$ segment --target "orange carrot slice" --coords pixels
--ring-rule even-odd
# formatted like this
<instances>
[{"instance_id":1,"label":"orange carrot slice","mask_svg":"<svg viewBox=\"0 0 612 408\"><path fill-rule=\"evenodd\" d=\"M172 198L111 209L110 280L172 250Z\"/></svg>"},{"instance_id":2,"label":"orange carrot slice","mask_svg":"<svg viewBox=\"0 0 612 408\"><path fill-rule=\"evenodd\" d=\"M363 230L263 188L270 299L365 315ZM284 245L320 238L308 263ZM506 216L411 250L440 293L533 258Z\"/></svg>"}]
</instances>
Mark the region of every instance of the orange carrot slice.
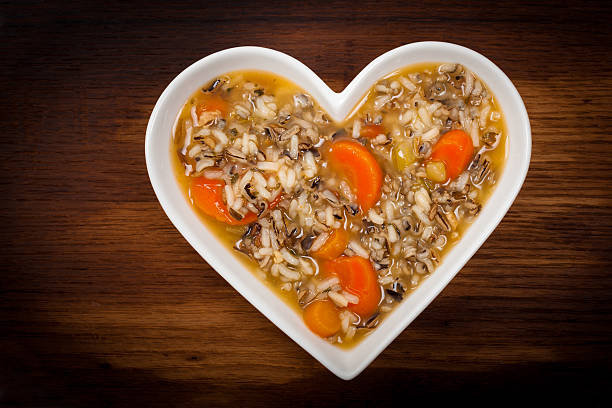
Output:
<instances>
[{"instance_id":1,"label":"orange carrot slice","mask_svg":"<svg viewBox=\"0 0 612 408\"><path fill-rule=\"evenodd\" d=\"M368 259L357 256L348 257L342 256L324 264L323 267L326 273L338 276L341 285L343 289L359 298L359 303L355 304L349 303L348 309L365 319L375 313L381 300L381 290L377 279L377 275Z\"/></svg>"},{"instance_id":2,"label":"orange carrot slice","mask_svg":"<svg viewBox=\"0 0 612 408\"><path fill-rule=\"evenodd\" d=\"M347 231L341 228L333 231L322 246L316 251L312 252L311 256L324 260L331 260L338 257L343 253L346 248L348 244L349 239L349 235Z\"/></svg>"},{"instance_id":3,"label":"orange carrot slice","mask_svg":"<svg viewBox=\"0 0 612 408\"><path fill-rule=\"evenodd\" d=\"M329 167L348 182L357 197L357 203L361 208L362 212L367 212L380 199L383 176L382 170L374 157L367 148L357 142L349 140L340 140L331 144L328 154Z\"/></svg>"},{"instance_id":4,"label":"orange carrot slice","mask_svg":"<svg viewBox=\"0 0 612 408\"><path fill-rule=\"evenodd\" d=\"M319 300L308 305L305 309L303 315L304 321L311 331L323 338L331 336L340 330L341 326L341 321L339 317L339 311L331 301L327 300Z\"/></svg>"},{"instance_id":5,"label":"orange carrot slice","mask_svg":"<svg viewBox=\"0 0 612 408\"><path fill-rule=\"evenodd\" d=\"M225 184L224 180L210 179L203 177L198 177L191 180L189 189L191 198L194 204L207 215L212 217L217 220L230 225L246 225L251 223L257 219L257 214L249 211L243 218L239 220L232 215L223 200L223 191Z\"/></svg>"},{"instance_id":6,"label":"orange carrot slice","mask_svg":"<svg viewBox=\"0 0 612 408\"><path fill-rule=\"evenodd\" d=\"M443 135L433 147L431 155L427 161L440 161L444 163L446 167L446 173L447 179L454 179L466 169L472 158L474 153L474 149L472 139L464 130L457 129L450 131Z\"/></svg>"}]
</instances>

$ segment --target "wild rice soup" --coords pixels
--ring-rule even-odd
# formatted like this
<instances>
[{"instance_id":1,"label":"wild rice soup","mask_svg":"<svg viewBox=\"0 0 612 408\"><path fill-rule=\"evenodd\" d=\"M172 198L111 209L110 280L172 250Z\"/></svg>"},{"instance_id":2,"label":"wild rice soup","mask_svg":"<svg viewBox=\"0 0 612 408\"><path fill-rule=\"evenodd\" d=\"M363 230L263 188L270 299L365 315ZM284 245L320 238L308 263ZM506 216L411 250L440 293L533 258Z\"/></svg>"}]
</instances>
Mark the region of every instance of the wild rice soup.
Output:
<instances>
[{"instance_id":1,"label":"wild rice soup","mask_svg":"<svg viewBox=\"0 0 612 408\"><path fill-rule=\"evenodd\" d=\"M311 97L286 79L260 71L238 71L217 78L193 94L178 116L172 147L177 176L191 202L206 224L243 259L302 314L306 325L315 333L333 343L351 345L378 325L387 313L434 271L445 250L454 244L477 215L493 187L505 161L506 137L502 114L484 83L460 64L429 64L407 67L380 80L368 91L346 123L334 123Z\"/></svg>"}]
</instances>

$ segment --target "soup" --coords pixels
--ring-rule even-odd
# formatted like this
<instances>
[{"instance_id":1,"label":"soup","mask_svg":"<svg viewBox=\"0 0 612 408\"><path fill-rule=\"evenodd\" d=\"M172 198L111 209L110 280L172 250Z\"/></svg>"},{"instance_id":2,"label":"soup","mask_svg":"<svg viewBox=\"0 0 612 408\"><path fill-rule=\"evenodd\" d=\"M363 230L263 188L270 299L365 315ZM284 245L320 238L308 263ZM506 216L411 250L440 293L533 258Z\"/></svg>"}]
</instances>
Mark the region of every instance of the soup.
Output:
<instances>
[{"instance_id":1,"label":"soup","mask_svg":"<svg viewBox=\"0 0 612 408\"><path fill-rule=\"evenodd\" d=\"M452 246L479 213L504 165L506 140L503 116L492 94L481 80L460 64L431 64L408 67L381 79L366 93L346 122L334 123L311 96L288 80L266 72L242 71L227 73L194 92L179 113L171 146L177 177L195 211L225 244L302 315L306 325L315 333L333 343L350 346L375 328L390 311L435 270L446 250Z\"/></svg>"}]
</instances>

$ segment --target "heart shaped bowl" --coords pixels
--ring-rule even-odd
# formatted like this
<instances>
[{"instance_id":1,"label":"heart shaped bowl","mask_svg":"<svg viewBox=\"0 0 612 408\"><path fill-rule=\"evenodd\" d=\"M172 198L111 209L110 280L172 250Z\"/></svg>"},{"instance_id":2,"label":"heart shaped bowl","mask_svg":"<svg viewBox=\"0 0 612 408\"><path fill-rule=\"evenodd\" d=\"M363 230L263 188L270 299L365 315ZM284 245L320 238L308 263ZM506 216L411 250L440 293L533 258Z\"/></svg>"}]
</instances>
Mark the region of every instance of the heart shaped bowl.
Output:
<instances>
[{"instance_id":1,"label":"heart shaped bowl","mask_svg":"<svg viewBox=\"0 0 612 408\"><path fill-rule=\"evenodd\" d=\"M399 47L380 56L367 65L341 93L334 92L309 68L297 60L281 52L259 47L241 47L224 50L201 59L184 70L167 86L153 109L146 132L145 150L148 173L156 195L170 220L197 252L230 284L254 306L285 333L332 372L342 379L352 379L366 367L428 306L478 249L502 219L520 190L529 166L531 150L531 133L529 119L521 97L509 79L497 66L477 52L454 44L438 42L418 42ZM328 343L311 332L304 324L302 318L241 263L231 251L226 248L200 220L186 199L175 177L171 159L171 139L178 112L189 97L196 89L216 77L230 71L253 69L267 71L287 78L312 95L333 119L340 122L349 114L368 89L380 78L403 67L422 62L452 62L461 63L479 76L493 93L505 116L508 142L505 167L493 193L485 204L480 214L461 239L446 255L433 274L423 281L417 289L392 311L373 332L351 349L343 349Z\"/></svg>"}]
</instances>

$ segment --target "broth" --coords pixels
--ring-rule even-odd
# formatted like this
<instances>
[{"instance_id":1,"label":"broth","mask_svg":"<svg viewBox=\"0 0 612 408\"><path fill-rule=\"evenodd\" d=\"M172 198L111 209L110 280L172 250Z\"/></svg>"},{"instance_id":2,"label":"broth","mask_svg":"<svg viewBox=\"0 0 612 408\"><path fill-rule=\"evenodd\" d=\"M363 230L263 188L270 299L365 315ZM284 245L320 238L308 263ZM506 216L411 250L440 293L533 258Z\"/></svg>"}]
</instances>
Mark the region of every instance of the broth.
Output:
<instances>
[{"instance_id":1,"label":"broth","mask_svg":"<svg viewBox=\"0 0 612 408\"><path fill-rule=\"evenodd\" d=\"M466 69L431 63L411 66L390 74L380 80L367 92L347 119L340 123L333 122L310 96L286 79L262 71L239 71L230 73L194 92L178 115L171 151L177 180L204 224L252 271L299 314L313 302L333 300L341 314L343 327L341 333L323 337L343 347L351 347L370 332L396 305L435 270L429 269L429 262L435 266L449 249L459 240L495 187L495 178L501 173L506 157L507 136L503 117L495 99L481 82ZM307 173L306 158L318 153L316 176L301 180L297 190L279 189L281 219L284 224L296 222L302 232L286 259L300 262L296 267L272 273L268 264L263 269L256 249L244 247L245 233L253 228L246 225L229 225L210 216L198 206L189 190L194 178L214 174L226 178L225 187L239 182L256 164L269 161L269 153L283 143L274 128L290 133L290 125L300 127L300 138L311 143L292 158L290 143L273 162L303 161L299 171ZM361 316L341 305L351 294L337 283L327 292L321 292L304 304L300 304L306 285L312 293L327 278L319 269L326 263L303 248L308 234L315 234L313 241L327 233L325 245L337 229L345 231L349 244L342 254L344 258L357 256L361 249L351 245L356 242L370 251L369 261L374 266L381 293L376 315ZM355 190L329 164L328 158L339 141L363 144L376 160L384 176L381 196L376 205L365 212L363 205L355 212ZM477 132L478 144L468 166L456 179L436 183L428 178L428 153L403 167L400 151L410 145L413 155L426 144L430 154L440 139L452 129L464 127L466 123L472 125L465 134ZM334 197L327 195L331 210L316 210L318 203L313 204L314 215L305 221L300 212L291 211L292 205L308 187L319 202L326 191L333 191L337 198L354 198L349 206L333 206ZM455 218L455 226L447 232L432 220L419 221L415 214L424 194L429 198L429 206L442 212L441 217ZM388 207L393 207L392 213L421 225L421 231L399 230L397 219L389 218ZM230 149L244 146L252 141L259 149L249 160ZM386 239L387 253L382 260L372 254L378 253L377 234ZM267 217L274 228L271 196L258 221ZM394 244L415 241L412 247L408 246L408 256L402 259L404 247L393 255ZM224 190L223 201L232 216L249 217L249 210L235 214L229 205L228 192ZM299 272L300 279L292 280L282 273L291 274L302 267L313 268L313 273ZM223 138L218 132L223 132L228 140L223 150L224 158L214 154ZM197 110L204 104L212 105L211 95L218 99L218 110ZM325 212L330 225L316 229L320 212ZM440 247L421 239L431 229L428 236L444 242ZM258 170L271 189L270 179L277 173ZM230 175L227 168L235 157L240 170ZM412 249L431 253L431 257L422 259L411 253ZM463 189L449 189L462 177L466 178ZM246 203L253 195L260 201L262 197L247 188ZM464 96L466 86L481 87L476 96L476 89ZM287 105L292 108L289 119L282 123ZM198 169L198 163L214 160L214 164ZM448 193L455 204L446 204L443 195ZM224 117L220 111L233 106L233 110ZM405 99L413 86L417 90L410 99ZM385 216L385 208L388 214L381 225L373 222ZM371 137L361 136L368 129L374 129ZM408 121L403 112L412 112L413 118ZM211 123L202 125L202 117L209 117ZM426 273L416 273L419 263ZM464 204L456 204L460 199L454 196L463 196ZM317 135L307 134L315 126ZM260 101L264 94L270 102ZM440 77L451 78L445 84ZM254 136L245 142L245 134ZM479 181L479 171L486 172ZM453 89L439 90L444 85ZM275 123L267 128L261 124ZM349 329L344 331L348 319Z\"/></svg>"}]
</instances>

